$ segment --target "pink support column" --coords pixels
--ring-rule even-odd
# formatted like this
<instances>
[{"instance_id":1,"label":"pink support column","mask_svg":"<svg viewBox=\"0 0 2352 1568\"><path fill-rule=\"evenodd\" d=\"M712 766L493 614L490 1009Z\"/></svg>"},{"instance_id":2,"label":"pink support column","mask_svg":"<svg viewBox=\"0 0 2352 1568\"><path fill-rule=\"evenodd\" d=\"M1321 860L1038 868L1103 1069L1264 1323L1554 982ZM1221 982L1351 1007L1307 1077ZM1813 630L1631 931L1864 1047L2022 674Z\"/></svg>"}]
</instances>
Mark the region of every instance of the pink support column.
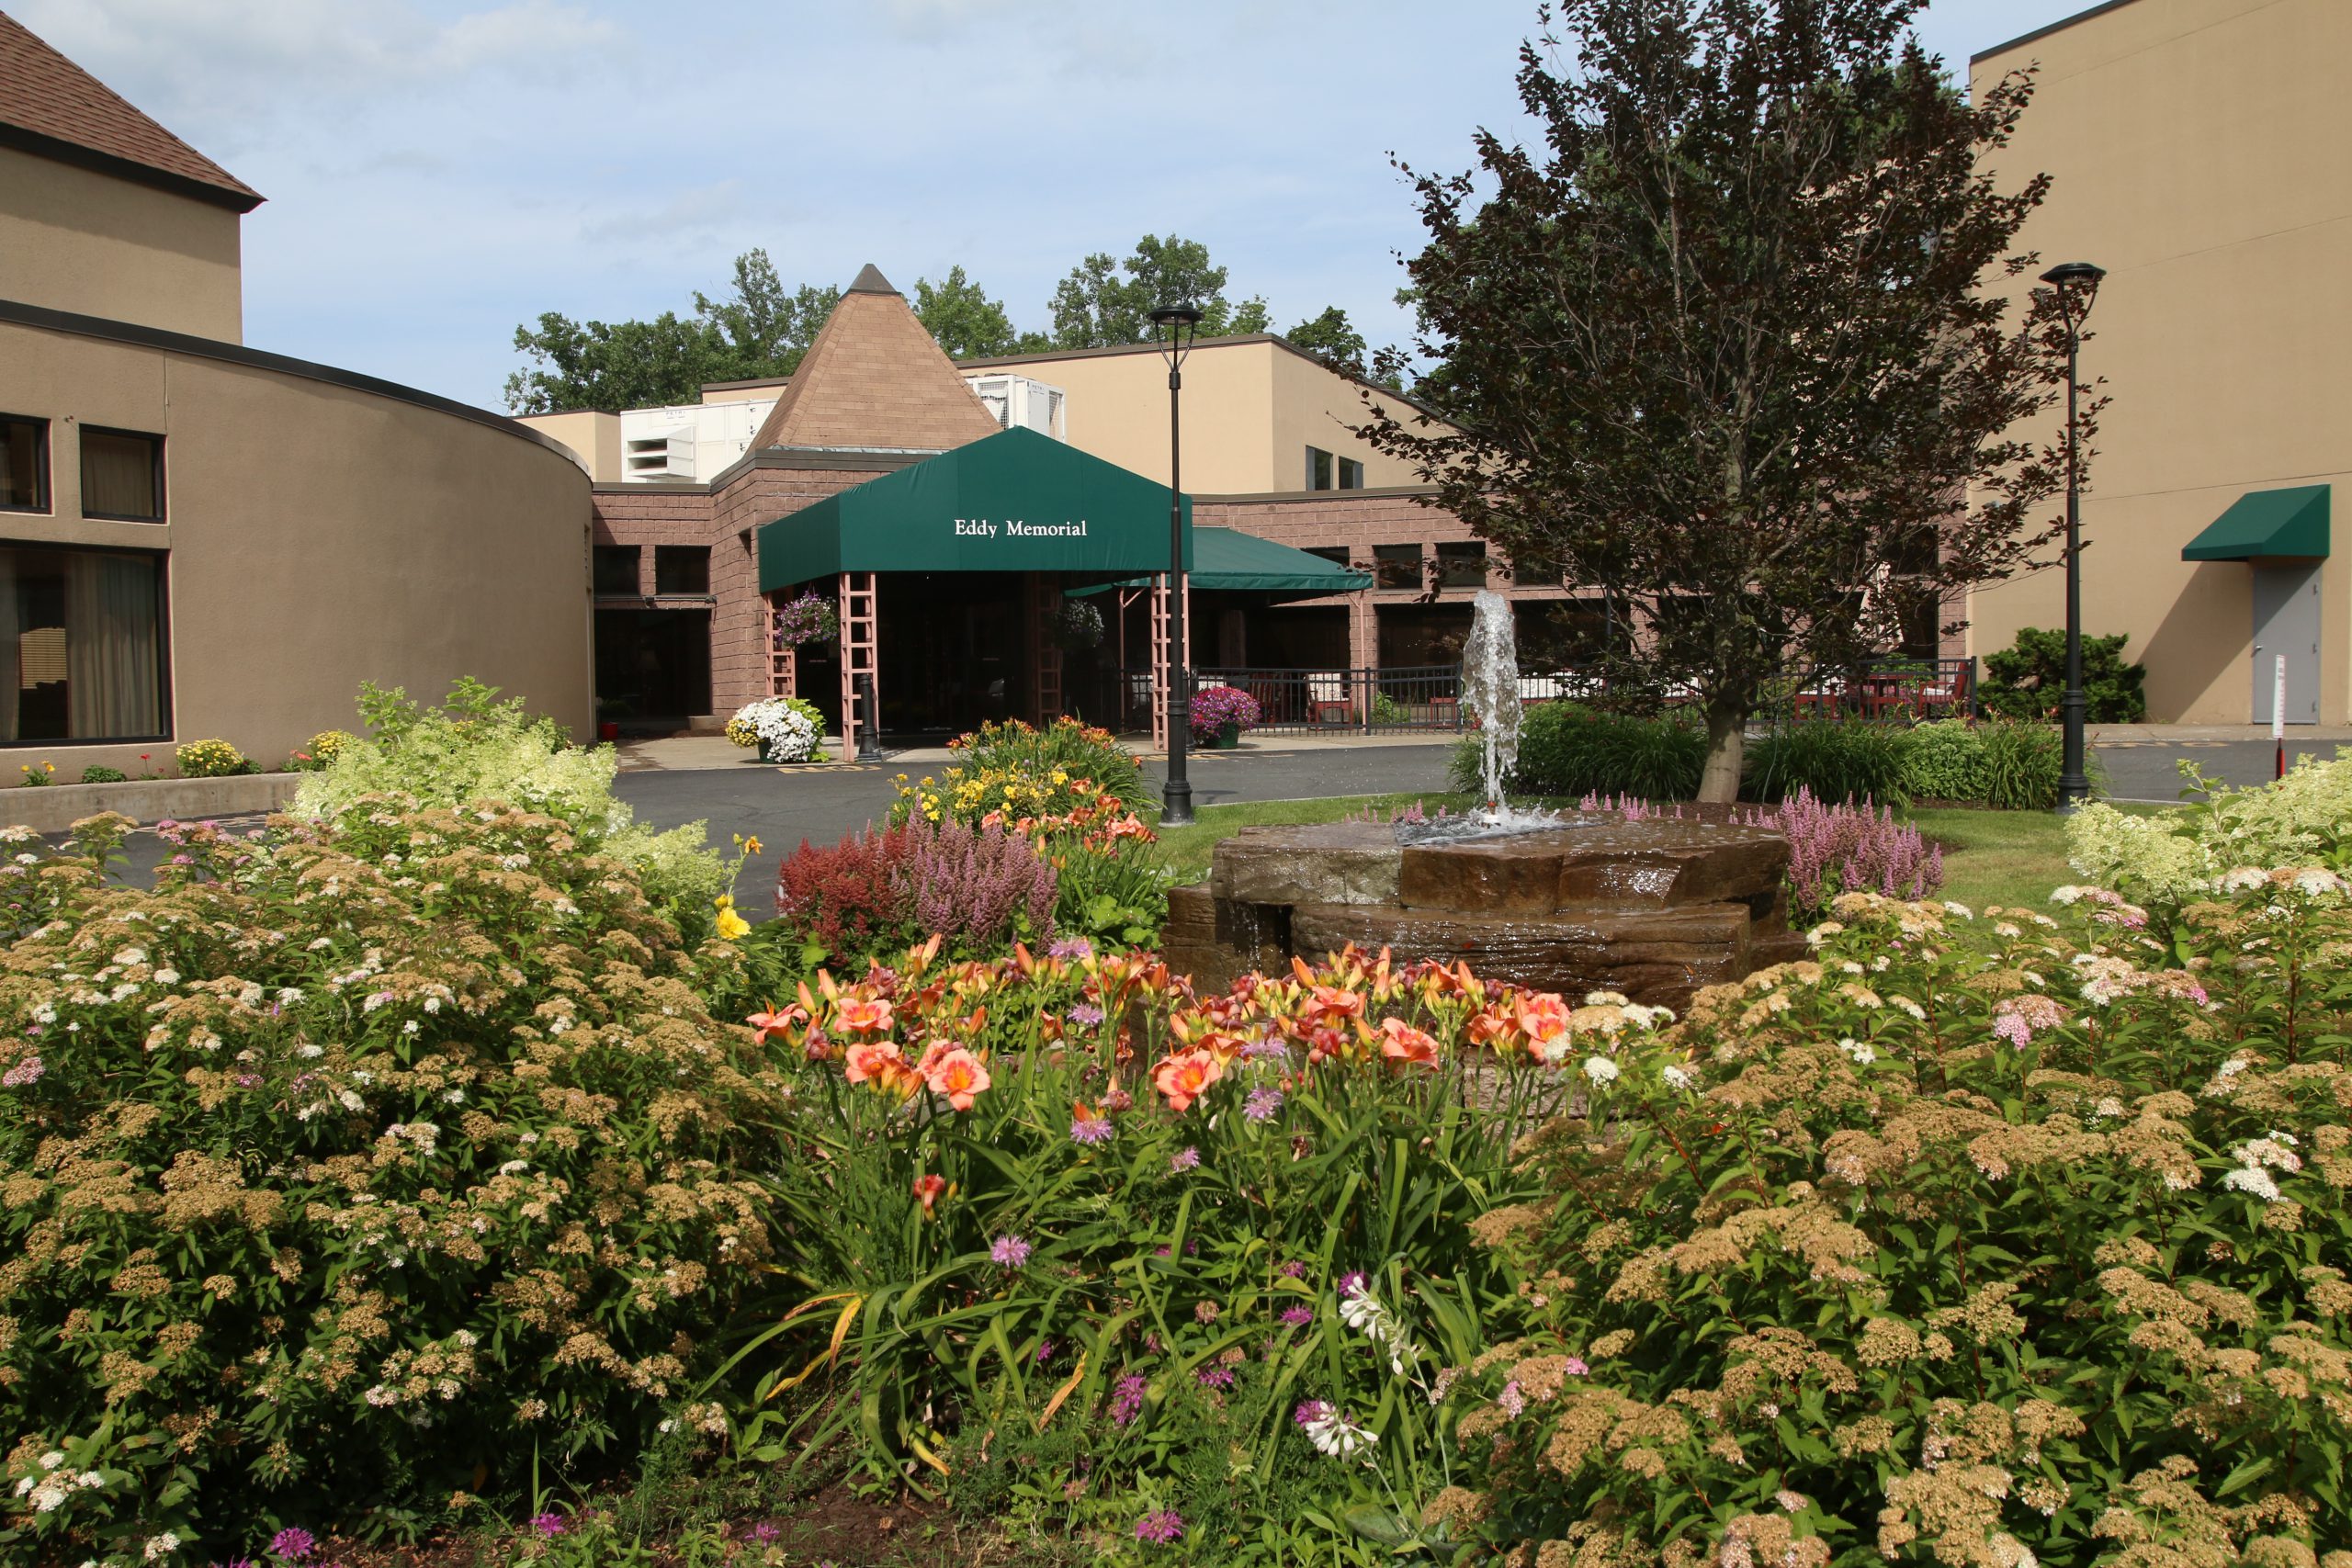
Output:
<instances>
[{"instance_id":1,"label":"pink support column","mask_svg":"<svg viewBox=\"0 0 2352 1568\"><path fill-rule=\"evenodd\" d=\"M1169 694L1172 686L1170 665L1170 595L1168 586L1168 573L1154 574L1151 601L1151 636L1152 658L1151 705L1153 745L1164 752L1170 742L1168 722Z\"/></svg>"},{"instance_id":2,"label":"pink support column","mask_svg":"<svg viewBox=\"0 0 2352 1568\"><path fill-rule=\"evenodd\" d=\"M1058 581L1043 572L1029 574L1032 581L1030 625L1034 702L1036 724L1042 728L1052 725L1066 711L1063 683L1063 650L1055 637L1063 602Z\"/></svg>"},{"instance_id":3,"label":"pink support column","mask_svg":"<svg viewBox=\"0 0 2352 1568\"><path fill-rule=\"evenodd\" d=\"M769 643L769 696L778 698L797 697L797 649L783 640L780 625L785 595L781 592L767 594Z\"/></svg>"},{"instance_id":4,"label":"pink support column","mask_svg":"<svg viewBox=\"0 0 2352 1568\"><path fill-rule=\"evenodd\" d=\"M875 573L869 572L842 572L839 577L842 761L853 760L858 748L857 710L857 676L872 676L877 725L880 704Z\"/></svg>"}]
</instances>

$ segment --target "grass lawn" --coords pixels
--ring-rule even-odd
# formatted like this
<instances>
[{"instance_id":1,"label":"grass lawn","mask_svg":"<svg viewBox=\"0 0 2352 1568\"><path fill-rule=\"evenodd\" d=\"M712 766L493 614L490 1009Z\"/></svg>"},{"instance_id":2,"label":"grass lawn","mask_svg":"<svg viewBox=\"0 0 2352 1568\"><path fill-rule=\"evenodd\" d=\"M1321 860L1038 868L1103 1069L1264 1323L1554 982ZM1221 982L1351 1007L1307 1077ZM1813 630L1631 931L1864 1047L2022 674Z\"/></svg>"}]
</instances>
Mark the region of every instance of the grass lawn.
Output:
<instances>
[{"instance_id":1,"label":"grass lawn","mask_svg":"<svg viewBox=\"0 0 2352 1568\"><path fill-rule=\"evenodd\" d=\"M1945 885L1941 895L1981 909L1987 903L2041 906L2052 888L2075 879L2065 862L2063 818L2051 812L2008 812L1960 808L1928 808L1912 812L1908 818L1944 848ZM1207 807L1200 809L1193 826L1160 830L1159 856L1182 885L1205 878L1216 843L1246 827L1262 824L1328 822L1373 808L1385 812L1418 800L1432 810L1443 805L1460 812L1473 805L1468 796L1424 793ZM2127 805L2118 808L2133 815L2154 815L2177 807Z\"/></svg>"}]
</instances>

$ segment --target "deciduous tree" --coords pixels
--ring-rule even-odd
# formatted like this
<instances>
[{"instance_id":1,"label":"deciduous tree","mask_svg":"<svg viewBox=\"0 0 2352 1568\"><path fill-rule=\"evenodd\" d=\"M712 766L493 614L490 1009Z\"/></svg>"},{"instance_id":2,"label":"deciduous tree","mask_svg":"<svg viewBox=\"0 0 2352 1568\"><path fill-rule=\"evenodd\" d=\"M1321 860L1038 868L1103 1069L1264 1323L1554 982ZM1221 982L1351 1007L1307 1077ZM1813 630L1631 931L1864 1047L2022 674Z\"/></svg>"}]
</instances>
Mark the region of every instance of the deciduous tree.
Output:
<instances>
[{"instance_id":1,"label":"deciduous tree","mask_svg":"<svg viewBox=\"0 0 2352 1568\"><path fill-rule=\"evenodd\" d=\"M1207 246L1198 242L1145 234L1124 264L1106 253L1090 254L1057 287L1050 305L1054 347L1066 350L1148 342L1153 334L1148 311L1163 302L1186 301L1203 310L1202 337L1266 332L1270 319L1264 299L1254 296L1237 304L1225 296L1229 269L1211 265Z\"/></svg>"},{"instance_id":2,"label":"deciduous tree","mask_svg":"<svg viewBox=\"0 0 2352 1568\"><path fill-rule=\"evenodd\" d=\"M1564 0L1520 57L1518 96L1541 132L1531 149L1480 130L1476 172L1414 178L1428 245L1408 262L1423 358L1444 366L1442 396L1465 433L1442 435L1375 410L1365 434L1435 484L1432 499L1501 547L1521 576L1594 589L1644 637L1616 671L1687 693L1703 712L1711 742L1702 796L1730 799L1737 789L1744 723L1792 669L1859 665L1910 606L2028 567L2060 525L2045 507L2063 480L2064 335L2047 292L2009 299L2037 259L2012 247L2049 181L1997 166L2031 88L2017 74L1964 101L1906 29L1919 0Z\"/></svg>"}]
</instances>

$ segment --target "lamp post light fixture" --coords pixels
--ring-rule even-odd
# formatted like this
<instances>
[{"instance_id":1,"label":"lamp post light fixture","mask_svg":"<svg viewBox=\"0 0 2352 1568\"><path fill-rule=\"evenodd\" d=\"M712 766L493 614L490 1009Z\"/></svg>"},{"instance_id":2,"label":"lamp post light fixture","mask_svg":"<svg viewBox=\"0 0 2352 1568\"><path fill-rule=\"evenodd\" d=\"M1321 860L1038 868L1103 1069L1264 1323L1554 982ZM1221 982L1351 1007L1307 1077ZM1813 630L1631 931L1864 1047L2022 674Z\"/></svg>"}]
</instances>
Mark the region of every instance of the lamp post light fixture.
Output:
<instances>
[{"instance_id":1,"label":"lamp post light fixture","mask_svg":"<svg viewBox=\"0 0 2352 1568\"><path fill-rule=\"evenodd\" d=\"M2086 763L2086 696L2083 685L2081 604L2078 414L2078 357L2082 329L2106 270L2087 262L2071 262L2055 266L2040 278L2052 288L2067 334L2065 616L2065 682L2062 703L2063 754L2058 808L2068 811L2088 797L2089 790Z\"/></svg>"},{"instance_id":2,"label":"lamp post light fixture","mask_svg":"<svg viewBox=\"0 0 2352 1568\"><path fill-rule=\"evenodd\" d=\"M1173 826L1193 823L1194 817L1186 766L1189 734L1191 685L1184 606L1183 522L1179 465L1181 367L1192 346L1204 313L1196 306L1181 302L1161 305L1148 313L1162 355L1170 366L1170 435L1169 618L1168 690L1165 695L1168 750L1161 824Z\"/></svg>"}]
</instances>

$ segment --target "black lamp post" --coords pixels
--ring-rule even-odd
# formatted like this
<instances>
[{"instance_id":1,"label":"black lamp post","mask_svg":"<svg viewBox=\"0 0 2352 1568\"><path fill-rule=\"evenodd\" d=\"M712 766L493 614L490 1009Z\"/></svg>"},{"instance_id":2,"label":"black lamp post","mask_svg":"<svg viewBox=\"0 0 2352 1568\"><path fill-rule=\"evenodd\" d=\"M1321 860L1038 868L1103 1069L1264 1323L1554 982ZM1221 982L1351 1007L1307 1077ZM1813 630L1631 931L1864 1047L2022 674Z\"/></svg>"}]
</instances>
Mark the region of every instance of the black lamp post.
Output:
<instances>
[{"instance_id":1,"label":"black lamp post","mask_svg":"<svg viewBox=\"0 0 2352 1568\"><path fill-rule=\"evenodd\" d=\"M2041 281L2052 287L2067 333L2066 513L2065 585L2065 685L2062 702L2063 758L2059 791L2061 810L2070 809L2089 796L2086 765L2086 694L2083 686L2080 578L2079 462L2077 423L2078 378L2077 364L2082 328L2106 270L2091 263L2076 262L2060 265L2041 276Z\"/></svg>"},{"instance_id":2,"label":"black lamp post","mask_svg":"<svg viewBox=\"0 0 2352 1568\"><path fill-rule=\"evenodd\" d=\"M1184 608L1183 524L1179 467L1181 367L1192 345L1204 312L1191 304L1179 303L1159 306L1148 313L1164 357L1170 365L1170 551L1169 582L1170 661L1166 710L1168 735L1167 773L1163 795L1163 825L1183 825L1194 821L1191 788L1186 772L1190 694L1189 660Z\"/></svg>"}]
</instances>

